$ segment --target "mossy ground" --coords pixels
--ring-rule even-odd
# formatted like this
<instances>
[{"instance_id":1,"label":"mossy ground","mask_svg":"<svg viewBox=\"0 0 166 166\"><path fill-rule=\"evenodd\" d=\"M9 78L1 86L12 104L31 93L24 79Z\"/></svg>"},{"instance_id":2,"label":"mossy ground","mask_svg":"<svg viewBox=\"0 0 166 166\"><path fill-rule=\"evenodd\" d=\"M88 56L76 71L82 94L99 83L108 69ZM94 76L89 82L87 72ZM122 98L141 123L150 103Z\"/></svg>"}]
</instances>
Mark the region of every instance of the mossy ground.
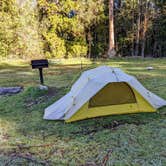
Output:
<instances>
[{"instance_id":1,"label":"mossy ground","mask_svg":"<svg viewBox=\"0 0 166 166\"><path fill-rule=\"evenodd\" d=\"M48 91L41 91L37 88L38 84L38 71L32 70L28 62L5 61L0 63L0 86L23 86L25 90L21 93L13 96L5 96L0 98L0 165L77 165L114 165L119 166L130 165L137 166L141 165L166 166L166 107L162 108L156 113L145 113L126 115L101 117L67 124L62 121L47 121L42 119L44 108L54 102L65 94L70 88L72 84L79 76L81 71L101 65L109 65L115 67L119 67L129 74L135 75L144 86L153 92L166 99L166 59L119 59L91 61L86 60L82 60L82 69L79 59L70 61L59 60L51 60L49 69L44 69L45 84L50 87ZM155 70L148 71L145 67L152 66Z\"/></svg>"}]
</instances>

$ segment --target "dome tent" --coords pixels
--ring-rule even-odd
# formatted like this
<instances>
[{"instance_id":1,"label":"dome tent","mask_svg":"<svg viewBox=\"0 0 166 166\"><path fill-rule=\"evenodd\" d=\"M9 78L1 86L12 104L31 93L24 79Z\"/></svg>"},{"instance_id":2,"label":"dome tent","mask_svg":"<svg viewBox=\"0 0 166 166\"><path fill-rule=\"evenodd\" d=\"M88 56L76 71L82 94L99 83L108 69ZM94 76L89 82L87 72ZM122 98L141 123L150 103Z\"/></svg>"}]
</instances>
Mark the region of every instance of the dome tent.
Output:
<instances>
[{"instance_id":1,"label":"dome tent","mask_svg":"<svg viewBox=\"0 0 166 166\"><path fill-rule=\"evenodd\" d=\"M65 120L66 122L70 122L89 118L117 114L123 114L141 112L155 112L159 108L166 105L166 100L161 98L149 91L140 84L135 77L128 75L118 68L113 68L106 66L101 66L84 72L83 72L79 79L75 83L72 87L69 93L50 106L45 109L44 119L51 120Z\"/></svg>"}]
</instances>

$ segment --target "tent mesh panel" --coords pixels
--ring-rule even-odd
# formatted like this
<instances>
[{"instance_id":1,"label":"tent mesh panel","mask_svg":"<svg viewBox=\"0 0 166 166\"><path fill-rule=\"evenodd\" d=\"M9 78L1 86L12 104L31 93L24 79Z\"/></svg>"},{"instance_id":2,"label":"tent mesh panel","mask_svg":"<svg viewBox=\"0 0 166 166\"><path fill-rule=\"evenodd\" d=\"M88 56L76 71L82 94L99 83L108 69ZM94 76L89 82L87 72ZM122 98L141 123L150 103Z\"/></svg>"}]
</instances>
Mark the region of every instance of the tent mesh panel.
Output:
<instances>
[{"instance_id":1,"label":"tent mesh panel","mask_svg":"<svg viewBox=\"0 0 166 166\"><path fill-rule=\"evenodd\" d=\"M124 82L117 82L115 83L110 83L108 84L102 89L94 96L90 99L89 103L89 107L96 107L101 106L116 105L123 104L136 103L136 99L134 93L128 84Z\"/></svg>"}]
</instances>

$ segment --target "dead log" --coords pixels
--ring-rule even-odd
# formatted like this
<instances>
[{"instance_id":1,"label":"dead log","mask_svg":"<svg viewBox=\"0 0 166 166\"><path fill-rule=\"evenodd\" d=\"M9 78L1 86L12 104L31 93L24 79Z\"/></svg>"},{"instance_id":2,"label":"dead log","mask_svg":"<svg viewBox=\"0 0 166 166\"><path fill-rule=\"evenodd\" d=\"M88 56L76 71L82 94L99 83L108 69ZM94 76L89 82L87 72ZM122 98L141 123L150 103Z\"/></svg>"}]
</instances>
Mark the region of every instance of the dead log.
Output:
<instances>
[{"instance_id":1,"label":"dead log","mask_svg":"<svg viewBox=\"0 0 166 166\"><path fill-rule=\"evenodd\" d=\"M0 95L10 95L20 93L23 89L23 87L0 87Z\"/></svg>"}]
</instances>

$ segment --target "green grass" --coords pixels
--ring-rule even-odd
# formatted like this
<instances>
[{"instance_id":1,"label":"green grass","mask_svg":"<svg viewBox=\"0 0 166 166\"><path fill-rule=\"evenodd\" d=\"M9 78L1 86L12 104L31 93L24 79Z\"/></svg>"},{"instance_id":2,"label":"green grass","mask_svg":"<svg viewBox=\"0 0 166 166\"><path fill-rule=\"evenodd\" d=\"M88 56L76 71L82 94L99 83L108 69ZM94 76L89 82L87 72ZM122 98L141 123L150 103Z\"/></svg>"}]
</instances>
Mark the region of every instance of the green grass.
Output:
<instances>
[{"instance_id":1,"label":"green grass","mask_svg":"<svg viewBox=\"0 0 166 166\"><path fill-rule=\"evenodd\" d=\"M166 69L166 59L113 59L108 61L104 60L93 61L93 62L83 59L82 62L82 70L79 59L74 60L51 60L49 69L44 69L45 83L50 87L48 91L41 91L37 88L38 84L38 71L30 69L29 62L18 61L8 61L0 62L0 86L23 86L25 91L14 96L10 96L0 97L0 165L56 165L69 165L73 166L78 165L110 165L123 166L127 165L140 166L166 166L166 107L162 108L156 113L146 113L126 115L102 117L66 124L62 121L47 121L42 119L44 110L47 106L54 102L65 94L70 88L72 84L79 76L81 71L101 65L109 65L115 67L119 67L129 74L135 75L142 84L147 88L162 97L166 99L166 84ZM150 71L146 70L146 66L153 66L154 70Z\"/></svg>"}]
</instances>

